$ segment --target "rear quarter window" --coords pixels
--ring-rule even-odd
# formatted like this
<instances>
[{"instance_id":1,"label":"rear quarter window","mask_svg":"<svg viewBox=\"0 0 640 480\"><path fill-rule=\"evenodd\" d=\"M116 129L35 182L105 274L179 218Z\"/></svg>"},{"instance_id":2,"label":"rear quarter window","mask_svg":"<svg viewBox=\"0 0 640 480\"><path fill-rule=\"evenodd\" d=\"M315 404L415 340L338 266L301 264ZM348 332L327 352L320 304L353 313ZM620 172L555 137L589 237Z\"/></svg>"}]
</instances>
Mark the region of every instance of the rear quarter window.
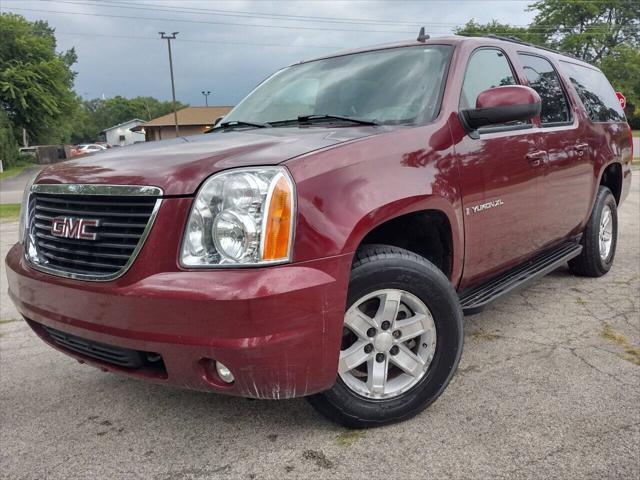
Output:
<instances>
[{"instance_id":1,"label":"rear quarter window","mask_svg":"<svg viewBox=\"0 0 640 480\"><path fill-rule=\"evenodd\" d=\"M577 92L590 118L595 122L622 122L626 121L624 112L611 85L603 73L595 69L565 61L561 61L561 67L570 80Z\"/></svg>"}]
</instances>

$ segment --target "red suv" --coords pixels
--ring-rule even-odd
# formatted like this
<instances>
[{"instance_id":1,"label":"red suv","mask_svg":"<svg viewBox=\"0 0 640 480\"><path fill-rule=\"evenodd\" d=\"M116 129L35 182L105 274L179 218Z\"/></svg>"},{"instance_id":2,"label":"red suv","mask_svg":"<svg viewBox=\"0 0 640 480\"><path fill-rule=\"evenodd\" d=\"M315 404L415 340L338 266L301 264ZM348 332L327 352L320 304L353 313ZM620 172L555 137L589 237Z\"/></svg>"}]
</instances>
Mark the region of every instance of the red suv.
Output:
<instances>
[{"instance_id":1,"label":"red suv","mask_svg":"<svg viewBox=\"0 0 640 480\"><path fill-rule=\"evenodd\" d=\"M463 314L477 311L495 299L567 262L575 274L596 277L607 273L614 259L618 225L615 211L630 189L631 132L611 85L597 68L571 57L505 38L421 38L417 40L320 58L284 68L260 84L208 134L137 145L55 165L43 171L25 193L20 242L7 255L10 295L30 326L47 344L89 365L165 384L267 400L306 396L322 414L349 426L372 426L405 419L422 410L442 393L457 368L463 345Z\"/></svg>"}]
</instances>

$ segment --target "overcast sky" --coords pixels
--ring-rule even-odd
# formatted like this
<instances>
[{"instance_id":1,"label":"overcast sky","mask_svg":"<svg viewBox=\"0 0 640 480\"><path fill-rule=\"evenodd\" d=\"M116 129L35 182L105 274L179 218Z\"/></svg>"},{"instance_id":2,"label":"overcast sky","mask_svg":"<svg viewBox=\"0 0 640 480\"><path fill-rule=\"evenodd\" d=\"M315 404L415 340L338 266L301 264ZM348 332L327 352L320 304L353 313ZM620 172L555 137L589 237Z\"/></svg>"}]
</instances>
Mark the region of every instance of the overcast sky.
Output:
<instances>
[{"instance_id":1,"label":"overcast sky","mask_svg":"<svg viewBox=\"0 0 640 480\"><path fill-rule=\"evenodd\" d=\"M210 90L209 105L234 105L263 78L283 66L334 51L416 37L420 25L425 25L428 33L434 36L450 34L453 28L472 19L483 23L495 19L501 22L522 25L529 23L533 15L526 8L533 0L456 0L388 1L350 0L256 0L250 1L214 0L0 0L0 11L18 13L30 20L45 19L56 31L59 51L75 47L78 56L76 90L84 98L147 95L162 99L171 99L166 41L159 40L158 31L180 32L172 43L177 99L192 105L205 105L201 90Z\"/></svg>"}]
</instances>

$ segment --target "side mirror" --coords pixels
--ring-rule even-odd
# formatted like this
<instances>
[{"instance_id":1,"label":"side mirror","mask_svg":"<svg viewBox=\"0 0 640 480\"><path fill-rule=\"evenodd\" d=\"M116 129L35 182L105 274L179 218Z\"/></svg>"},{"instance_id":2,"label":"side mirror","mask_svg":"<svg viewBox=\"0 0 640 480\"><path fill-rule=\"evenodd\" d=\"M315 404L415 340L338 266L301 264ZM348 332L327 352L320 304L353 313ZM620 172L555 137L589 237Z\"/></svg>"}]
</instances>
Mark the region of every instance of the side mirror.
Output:
<instances>
[{"instance_id":1,"label":"side mirror","mask_svg":"<svg viewBox=\"0 0 640 480\"><path fill-rule=\"evenodd\" d=\"M213 125L214 127L220 123L220 121L225 117L221 116L219 117L217 117L214 121Z\"/></svg>"},{"instance_id":2,"label":"side mirror","mask_svg":"<svg viewBox=\"0 0 640 480\"><path fill-rule=\"evenodd\" d=\"M519 85L502 86L489 89L482 92L477 97L475 109L468 109L460 111L460 118L467 131L472 131L485 126L505 123L515 121L523 121L528 120L540 114L541 106L540 96L532 88Z\"/></svg>"}]
</instances>

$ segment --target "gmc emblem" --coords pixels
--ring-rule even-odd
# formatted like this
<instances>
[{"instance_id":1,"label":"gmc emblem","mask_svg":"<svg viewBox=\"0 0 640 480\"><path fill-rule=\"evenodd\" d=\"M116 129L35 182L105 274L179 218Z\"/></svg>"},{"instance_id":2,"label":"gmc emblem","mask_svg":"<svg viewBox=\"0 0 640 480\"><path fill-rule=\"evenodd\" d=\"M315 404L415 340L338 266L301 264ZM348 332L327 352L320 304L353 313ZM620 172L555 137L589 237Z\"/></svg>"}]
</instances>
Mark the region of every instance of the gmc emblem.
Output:
<instances>
[{"instance_id":1,"label":"gmc emblem","mask_svg":"<svg viewBox=\"0 0 640 480\"><path fill-rule=\"evenodd\" d=\"M57 237L87 240L96 240L97 236L97 233L86 231L87 227L99 227L99 220L93 219L76 218L60 216L53 218L51 231L52 235Z\"/></svg>"}]
</instances>

